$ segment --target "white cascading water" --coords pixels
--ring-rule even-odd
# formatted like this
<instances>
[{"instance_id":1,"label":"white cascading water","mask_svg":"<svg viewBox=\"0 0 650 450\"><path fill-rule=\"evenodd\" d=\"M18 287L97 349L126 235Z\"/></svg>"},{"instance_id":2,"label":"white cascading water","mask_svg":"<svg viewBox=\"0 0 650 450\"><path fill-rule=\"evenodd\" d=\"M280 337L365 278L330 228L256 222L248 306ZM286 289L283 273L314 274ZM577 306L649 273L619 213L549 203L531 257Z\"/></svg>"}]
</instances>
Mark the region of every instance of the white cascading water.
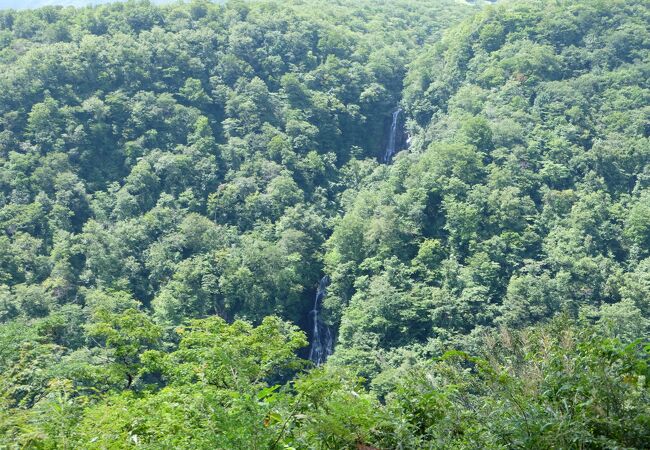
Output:
<instances>
[{"instance_id":1,"label":"white cascading water","mask_svg":"<svg viewBox=\"0 0 650 450\"><path fill-rule=\"evenodd\" d=\"M312 332L309 359L317 366L322 365L333 352L333 338L329 326L322 321L319 316L319 309L326 294L327 287L330 281L326 274L320 281L316 292L313 309L309 312L312 319ZM399 108L392 113L392 119L387 147L383 159L384 163L390 163L397 149L397 136L399 116L402 110Z\"/></svg>"},{"instance_id":2,"label":"white cascading water","mask_svg":"<svg viewBox=\"0 0 650 450\"><path fill-rule=\"evenodd\" d=\"M309 358L317 366L321 366L333 352L333 338L329 327L319 317L319 307L326 294L326 290L330 280L327 275L320 280L316 294L313 309L310 313L313 321L312 336L312 340L309 354Z\"/></svg>"},{"instance_id":3,"label":"white cascading water","mask_svg":"<svg viewBox=\"0 0 650 450\"><path fill-rule=\"evenodd\" d=\"M399 116L402 110L399 108L392 113L392 120L389 137L386 148L384 157L383 162L387 164L391 162L392 158L396 152L397 149L396 146L398 123Z\"/></svg>"}]
</instances>

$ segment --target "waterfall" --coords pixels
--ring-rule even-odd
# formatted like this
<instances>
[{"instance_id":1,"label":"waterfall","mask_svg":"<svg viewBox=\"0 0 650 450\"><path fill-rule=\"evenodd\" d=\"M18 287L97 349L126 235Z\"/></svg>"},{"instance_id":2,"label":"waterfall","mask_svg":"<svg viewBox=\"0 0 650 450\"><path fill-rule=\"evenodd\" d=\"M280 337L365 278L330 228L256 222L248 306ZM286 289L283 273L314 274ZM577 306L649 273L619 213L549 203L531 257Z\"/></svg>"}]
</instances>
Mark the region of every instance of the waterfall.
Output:
<instances>
[{"instance_id":1,"label":"waterfall","mask_svg":"<svg viewBox=\"0 0 650 450\"><path fill-rule=\"evenodd\" d=\"M401 112L401 108L397 108L392 114L392 120L389 137L386 148L384 157L383 162L389 164L393 156L396 152L396 146L398 123L398 119Z\"/></svg>"},{"instance_id":2,"label":"waterfall","mask_svg":"<svg viewBox=\"0 0 650 450\"><path fill-rule=\"evenodd\" d=\"M320 280L314 302L314 307L310 313L313 322L312 335L312 340L309 355L309 359L318 366L322 365L333 352L333 340L330 328L319 318L319 307L326 294L327 287L330 281L327 275Z\"/></svg>"}]
</instances>

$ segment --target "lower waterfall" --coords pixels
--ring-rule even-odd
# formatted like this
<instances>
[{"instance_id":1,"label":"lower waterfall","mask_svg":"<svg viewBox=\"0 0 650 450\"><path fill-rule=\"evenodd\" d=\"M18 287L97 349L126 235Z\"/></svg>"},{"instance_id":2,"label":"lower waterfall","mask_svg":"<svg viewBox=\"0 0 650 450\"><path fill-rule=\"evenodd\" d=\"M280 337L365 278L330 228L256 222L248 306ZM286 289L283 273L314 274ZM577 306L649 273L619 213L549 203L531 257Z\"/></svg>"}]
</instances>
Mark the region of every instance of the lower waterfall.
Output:
<instances>
[{"instance_id":1,"label":"lower waterfall","mask_svg":"<svg viewBox=\"0 0 650 450\"><path fill-rule=\"evenodd\" d=\"M314 306L310 313L313 323L309 359L317 366L321 366L333 352L333 338L329 326L322 321L319 316L319 307L322 303L322 299L325 297L327 287L330 281L327 275L320 280L314 302Z\"/></svg>"}]
</instances>

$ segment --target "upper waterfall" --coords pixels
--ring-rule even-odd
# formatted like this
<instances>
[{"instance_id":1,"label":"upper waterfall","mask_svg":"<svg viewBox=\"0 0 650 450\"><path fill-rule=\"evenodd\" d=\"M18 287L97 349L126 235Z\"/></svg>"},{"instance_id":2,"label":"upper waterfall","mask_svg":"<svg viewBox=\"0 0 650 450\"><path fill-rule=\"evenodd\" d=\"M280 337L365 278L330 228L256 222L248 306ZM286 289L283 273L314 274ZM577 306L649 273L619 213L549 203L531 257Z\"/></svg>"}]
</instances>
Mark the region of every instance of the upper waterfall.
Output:
<instances>
[{"instance_id":1,"label":"upper waterfall","mask_svg":"<svg viewBox=\"0 0 650 450\"><path fill-rule=\"evenodd\" d=\"M398 122L399 116L401 112L401 108L397 108L392 114L392 119L389 136L383 160L384 163L390 163L397 149L397 142Z\"/></svg>"}]
</instances>

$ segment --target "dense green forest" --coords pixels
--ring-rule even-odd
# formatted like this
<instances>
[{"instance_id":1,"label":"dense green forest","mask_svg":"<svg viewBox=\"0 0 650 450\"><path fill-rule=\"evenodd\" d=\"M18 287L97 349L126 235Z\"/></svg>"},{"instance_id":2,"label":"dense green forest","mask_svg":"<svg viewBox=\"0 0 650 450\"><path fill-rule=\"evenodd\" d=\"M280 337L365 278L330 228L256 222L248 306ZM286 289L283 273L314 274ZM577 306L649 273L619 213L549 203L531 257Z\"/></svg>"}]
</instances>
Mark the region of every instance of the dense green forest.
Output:
<instances>
[{"instance_id":1,"label":"dense green forest","mask_svg":"<svg viewBox=\"0 0 650 450\"><path fill-rule=\"evenodd\" d=\"M508 0L494 4L448 0L233 0L224 4L196 1L162 6L139 0L85 8L47 7L24 11L0 10L0 448L71 449L501 449L650 449L650 4L645 0Z\"/></svg>"}]
</instances>

